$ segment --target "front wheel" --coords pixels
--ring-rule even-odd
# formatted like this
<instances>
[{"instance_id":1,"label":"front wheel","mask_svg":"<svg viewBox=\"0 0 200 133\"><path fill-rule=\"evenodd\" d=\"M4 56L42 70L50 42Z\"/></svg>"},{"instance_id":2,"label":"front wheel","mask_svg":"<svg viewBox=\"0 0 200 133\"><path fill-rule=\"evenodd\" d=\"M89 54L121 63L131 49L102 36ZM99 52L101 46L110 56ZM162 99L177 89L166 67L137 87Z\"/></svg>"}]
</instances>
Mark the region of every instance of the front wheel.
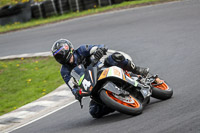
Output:
<instances>
[{"instance_id":1,"label":"front wheel","mask_svg":"<svg viewBox=\"0 0 200 133\"><path fill-rule=\"evenodd\" d=\"M111 92L112 91L105 90L101 90L100 95L101 100L109 107L118 111L122 113L124 113L130 115L136 115L141 114L143 110L143 106L142 106L141 102L134 97L130 95L128 96L123 96L117 95Z\"/></svg>"},{"instance_id":2,"label":"front wheel","mask_svg":"<svg viewBox=\"0 0 200 133\"><path fill-rule=\"evenodd\" d=\"M163 79L163 83L159 85L156 85L152 84L153 88L152 86L152 97L159 99L164 100L171 98L173 94L173 90Z\"/></svg>"}]
</instances>

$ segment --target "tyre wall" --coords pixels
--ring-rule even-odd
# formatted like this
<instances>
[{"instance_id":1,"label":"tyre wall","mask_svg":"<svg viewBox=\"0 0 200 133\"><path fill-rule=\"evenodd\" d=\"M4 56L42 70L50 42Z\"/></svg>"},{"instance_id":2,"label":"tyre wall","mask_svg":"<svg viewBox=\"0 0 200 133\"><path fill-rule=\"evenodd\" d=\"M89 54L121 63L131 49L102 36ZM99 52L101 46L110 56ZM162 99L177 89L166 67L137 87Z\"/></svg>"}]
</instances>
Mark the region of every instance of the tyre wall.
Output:
<instances>
[{"instance_id":1,"label":"tyre wall","mask_svg":"<svg viewBox=\"0 0 200 133\"><path fill-rule=\"evenodd\" d=\"M30 2L24 3L20 3L13 6L9 5L5 6L0 9L0 25L11 24L11 23L20 22L25 22L30 20L31 18L36 19L41 18L45 18L56 15L60 15L71 12L78 12L83 10L87 10L103 6L108 6L114 4L118 4L122 2L126 1L125 0L47 0L44 1L39 3L34 3L33 0L30 0ZM130 0L126 0L127 1L131 1Z\"/></svg>"}]
</instances>

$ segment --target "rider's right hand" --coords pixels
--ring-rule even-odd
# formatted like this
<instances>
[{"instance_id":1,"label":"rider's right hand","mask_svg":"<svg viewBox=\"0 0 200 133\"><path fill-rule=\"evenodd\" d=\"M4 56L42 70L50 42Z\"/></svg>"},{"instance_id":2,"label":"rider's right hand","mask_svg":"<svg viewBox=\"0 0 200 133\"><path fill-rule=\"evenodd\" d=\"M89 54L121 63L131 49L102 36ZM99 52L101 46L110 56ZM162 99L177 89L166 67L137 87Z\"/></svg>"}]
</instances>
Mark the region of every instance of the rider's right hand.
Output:
<instances>
[{"instance_id":1,"label":"rider's right hand","mask_svg":"<svg viewBox=\"0 0 200 133\"><path fill-rule=\"evenodd\" d=\"M102 49L98 48L94 54L94 56L96 60L100 60L103 56L103 52L104 53Z\"/></svg>"},{"instance_id":2,"label":"rider's right hand","mask_svg":"<svg viewBox=\"0 0 200 133\"><path fill-rule=\"evenodd\" d=\"M98 48L94 54L95 59L100 60L103 56L104 55L106 54L107 50L107 48L103 47L102 48Z\"/></svg>"},{"instance_id":3,"label":"rider's right hand","mask_svg":"<svg viewBox=\"0 0 200 133\"><path fill-rule=\"evenodd\" d=\"M105 46L106 47L99 48L102 50L104 55L106 55L106 53L108 50L109 49Z\"/></svg>"}]
</instances>

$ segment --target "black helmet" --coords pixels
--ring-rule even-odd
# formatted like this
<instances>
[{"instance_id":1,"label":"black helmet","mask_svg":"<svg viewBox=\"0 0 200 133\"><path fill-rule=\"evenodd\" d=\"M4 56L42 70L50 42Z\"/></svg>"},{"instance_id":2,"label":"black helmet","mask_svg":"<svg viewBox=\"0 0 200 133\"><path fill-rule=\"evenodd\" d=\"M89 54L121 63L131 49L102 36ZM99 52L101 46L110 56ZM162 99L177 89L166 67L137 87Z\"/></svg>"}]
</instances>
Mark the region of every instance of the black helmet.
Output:
<instances>
[{"instance_id":1,"label":"black helmet","mask_svg":"<svg viewBox=\"0 0 200 133\"><path fill-rule=\"evenodd\" d=\"M68 40L64 39L59 39L61 40L58 40L53 44L52 49L52 53L57 62L59 62L61 64L66 64L68 63L70 59L73 54L74 50L72 43Z\"/></svg>"}]
</instances>

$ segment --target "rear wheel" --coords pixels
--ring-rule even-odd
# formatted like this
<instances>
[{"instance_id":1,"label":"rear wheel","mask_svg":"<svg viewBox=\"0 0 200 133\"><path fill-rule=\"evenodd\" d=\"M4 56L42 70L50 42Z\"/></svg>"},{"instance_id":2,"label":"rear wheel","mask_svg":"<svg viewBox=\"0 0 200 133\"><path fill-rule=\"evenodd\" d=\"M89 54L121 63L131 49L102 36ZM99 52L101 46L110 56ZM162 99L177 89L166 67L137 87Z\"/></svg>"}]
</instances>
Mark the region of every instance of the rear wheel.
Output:
<instances>
[{"instance_id":1,"label":"rear wheel","mask_svg":"<svg viewBox=\"0 0 200 133\"><path fill-rule=\"evenodd\" d=\"M131 115L136 115L141 114L143 110L143 106L142 106L141 102L134 97L130 95L128 96L120 96L115 94L110 91L106 90L101 90L100 95L101 100L109 107L123 113Z\"/></svg>"},{"instance_id":2,"label":"rear wheel","mask_svg":"<svg viewBox=\"0 0 200 133\"><path fill-rule=\"evenodd\" d=\"M164 100L171 98L173 94L173 91L171 87L164 81L163 82L163 83L158 85L152 84L153 85L152 90L152 97L159 99Z\"/></svg>"}]
</instances>

